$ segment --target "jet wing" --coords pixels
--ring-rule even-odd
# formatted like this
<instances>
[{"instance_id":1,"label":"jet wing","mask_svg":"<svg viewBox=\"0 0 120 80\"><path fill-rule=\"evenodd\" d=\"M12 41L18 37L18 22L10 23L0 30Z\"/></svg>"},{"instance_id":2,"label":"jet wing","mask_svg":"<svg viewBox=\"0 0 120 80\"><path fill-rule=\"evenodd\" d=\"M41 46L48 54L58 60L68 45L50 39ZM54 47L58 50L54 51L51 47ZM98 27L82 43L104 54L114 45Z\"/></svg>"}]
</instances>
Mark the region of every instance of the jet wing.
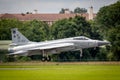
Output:
<instances>
[{"instance_id":1,"label":"jet wing","mask_svg":"<svg viewBox=\"0 0 120 80\"><path fill-rule=\"evenodd\" d=\"M45 50L58 48L61 48L73 46L75 45L72 43L60 43L58 44L53 44L45 46L34 48L28 50L28 51L41 50Z\"/></svg>"}]
</instances>

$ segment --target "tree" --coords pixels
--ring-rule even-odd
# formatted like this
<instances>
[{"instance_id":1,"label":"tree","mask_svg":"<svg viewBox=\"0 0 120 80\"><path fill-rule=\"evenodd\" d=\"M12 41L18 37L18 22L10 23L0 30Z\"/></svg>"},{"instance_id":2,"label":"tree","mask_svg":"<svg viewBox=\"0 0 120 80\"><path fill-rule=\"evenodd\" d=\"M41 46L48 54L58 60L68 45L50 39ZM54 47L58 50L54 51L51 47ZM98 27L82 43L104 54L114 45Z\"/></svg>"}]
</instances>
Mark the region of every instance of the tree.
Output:
<instances>
[{"instance_id":1,"label":"tree","mask_svg":"<svg viewBox=\"0 0 120 80\"><path fill-rule=\"evenodd\" d=\"M87 9L78 7L77 7L73 10L75 11L70 11L70 13L81 13L79 14L83 13L86 13L87 11ZM58 13L62 14L66 12L64 11L67 9L61 8L60 12Z\"/></svg>"},{"instance_id":2,"label":"tree","mask_svg":"<svg viewBox=\"0 0 120 80\"><path fill-rule=\"evenodd\" d=\"M71 21L70 23L67 19L63 19L63 20L58 21L54 24L53 25L51 28L51 33L53 37L53 39L58 39L63 38L76 36L75 35L76 30L74 26L76 25Z\"/></svg>"},{"instance_id":3,"label":"tree","mask_svg":"<svg viewBox=\"0 0 120 80\"><path fill-rule=\"evenodd\" d=\"M110 28L117 27L115 26L120 24L120 19L119 21L120 15L119 11L120 13L120 8L119 10L120 6L120 1L119 1L114 4L108 6L102 7L99 11L97 15L96 20L97 21L99 25L101 25L102 28L100 28L104 30L102 31L106 30L105 31L108 29L112 29Z\"/></svg>"},{"instance_id":4,"label":"tree","mask_svg":"<svg viewBox=\"0 0 120 80\"><path fill-rule=\"evenodd\" d=\"M38 41L36 42L44 41L50 39L48 38L49 36L49 26L45 23L41 21L36 20L32 20L32 21L25 22L24 24L24 28L21 28L21 32L22 30L23 32L28 39L32 41ZM29 33L29 34L28 35L28 33ZM32 37L31 38L31 36L32 36Z\"/></svg>"},{"instance_id":5,"label":"tree","mask_svg":"<svg viewBox=\"0 0 120 80\"><path fill-rule=\"evenodd\" d=\"M120 17L120 12L119 14L120 10L120 1L117 2L108 6L102 7L99 11L97 15L96 20L100 28L99 28L101 31L101 35L102 33L105 37L107 39L111 42L111 46L112 45L110 49L111 49L110 52L111 55L111 52L113 57L110 57L113 59L120 60L120 53L119 55L120 51L120 46L119 48L120 44L119 45L120 41L120 19L119 21Z\"/></svg>"},{"instance_id":6,"label":"tree","mask_svg":"<svg viewBox=\"0 0 120 80\"><path fill-rule=\"evenodd\" d=\"M87 9L78 7L77 6L74 10L74 13L86 13L87 11Z\"/></svg>"},{"instance_id":7,"label":"tree","mask_svg":"<svg viewBox=\"0 0 120 80\"><path fill-rule=\"evenodd\" d=\"M64 9L63 7L59 13L62 14L64 14L66 11L70 13L73 13L73 11L71 11L67 8Z\"/></svg>"},{"instance_id":8,"label":"tree","mask_svg":"<svg viewBox=\"0 0 120 80\"><path fill-rule=\"evenodd\" d=\"M108 35L108 39L111 43L112 47L111 48L111 52L113 52L112 56L113 55L112 59L113 58L115 60L120 60L120 25L117 25L116 28L114 28L110 29L108 33L110 33Z\"/></svg>"},{"instance_id":9,"label":"tree","mask_svg":"<svg viewBox=\"0 0 120 80\"><path fill-rule=\"evenodd\" d=\"M8 51L6 50L0 50L0 62L7 62L8 60L7 55L6 57L6 53L8 53Z\"/></svg>"},{"instance_id":10,"label":"tree","mask_svg":"<svg viewBox=\"0 0 120 80\"><path fill-rule=\"evenodd\" d=\"M65 9L63 7L59 13L61 14L65 13Z\"/></svg>"},{"instance_id":11,"label":"tree","mask_svg":"<svg viewBox=\"0 0 120 80\"><path fill-rule=\"evenodd\" d=\"M47 40L49 35L49 28L47 24L41 21L34 20L32 21L23 22L16 19L0 19L0 32L1 36L0 34L0 40L11 40L11 29L13 28L17 28L29 39L33 41L40 41Z\"/></svg>"},{"instance_id":12,"label":"tree","mask_svg":"<svg viewBox=\"0 0 120 80\"><path fill-rule=\"evenodd\" d=\"M93 39L103 40L103 36L101 35L100 30L98 25L95 21L91 20L90 19L89 23L91 27L91 32L90 37Z\"/></svg>"},{"instance_id":13,"label":"tree","mask_svg":"<svg viewBox=\"0 0 120 80\"><path fill-rule=\"evenodd\" d=\"M85 18L84 18L80 16L75 16L75 18L66 19L60 20L53 24L51 28L51 33L54 39L57 39L69 37L78 36L82 35L90 37L89 34L90 32L91 34L91 28L89 22L86 21Z\"/></svg>"},{"instance_id":14,"label":"tree","mask_svg":"<svg viewBox=\"0 0 120 80\"><path fill-rule=\"evenodd\" d=\"M13 28L19 28L23 26L22 22L17 20L18 19L0 19L0 40L10 40L11 38L11 33L10 29Z\"/></svg>"}]
</instances>

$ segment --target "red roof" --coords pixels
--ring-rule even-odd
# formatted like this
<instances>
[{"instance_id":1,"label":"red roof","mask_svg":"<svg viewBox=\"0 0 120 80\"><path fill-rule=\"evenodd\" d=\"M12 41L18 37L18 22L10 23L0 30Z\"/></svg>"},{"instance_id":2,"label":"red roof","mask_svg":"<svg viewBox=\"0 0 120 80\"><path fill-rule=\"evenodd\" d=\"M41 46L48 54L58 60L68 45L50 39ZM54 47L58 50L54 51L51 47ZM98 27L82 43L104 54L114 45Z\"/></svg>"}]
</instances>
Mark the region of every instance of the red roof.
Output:
<instances>
[{"instance_id":1,"label":"red roof","mask_svg":"<svg viewBox=\"0 0 120 80\"><path fill-rule=\"evenodd\" d=\"M0 18L15 18L22 21L32 20L37 19L35 20L48 21L55 21L66 18L75 17L77 15L79 15L85 17L88 21L88 13L84 14L0 14Z\"/></svg>"}]
</instances>

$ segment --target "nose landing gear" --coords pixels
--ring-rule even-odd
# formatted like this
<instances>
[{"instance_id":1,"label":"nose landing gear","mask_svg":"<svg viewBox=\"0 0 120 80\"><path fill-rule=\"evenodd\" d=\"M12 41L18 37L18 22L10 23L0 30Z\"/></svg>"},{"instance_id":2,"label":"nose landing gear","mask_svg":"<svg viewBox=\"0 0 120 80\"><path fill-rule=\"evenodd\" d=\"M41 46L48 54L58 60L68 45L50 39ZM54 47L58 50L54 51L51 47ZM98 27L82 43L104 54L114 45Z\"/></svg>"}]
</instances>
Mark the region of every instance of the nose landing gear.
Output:
<instances>
[{"instance_id":1,"label":"nose landing gear","mask_svg":"<svg viewBox=\"0 0 120 80\"><path fill-rule=\"evenodd\" d=\"M82 53L83 53L81 48L80 51L80 59L82 57Z\"/></svg>"}]
</instances>

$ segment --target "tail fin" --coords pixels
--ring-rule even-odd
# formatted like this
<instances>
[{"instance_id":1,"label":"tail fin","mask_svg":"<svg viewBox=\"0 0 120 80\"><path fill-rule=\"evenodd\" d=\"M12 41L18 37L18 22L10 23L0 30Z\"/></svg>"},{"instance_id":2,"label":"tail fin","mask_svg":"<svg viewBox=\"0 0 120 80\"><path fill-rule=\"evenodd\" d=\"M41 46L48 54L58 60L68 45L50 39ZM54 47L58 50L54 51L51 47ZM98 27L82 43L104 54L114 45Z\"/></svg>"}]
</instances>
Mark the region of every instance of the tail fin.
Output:
<instances>
[{"instance_id":1,"label":"tail fin","mask_svg":"<svg viewBox=\"0 0 120 80\"><path fill-rule=\"evenodd\" d=\"M14 29L11 29L12 38L12 42L11 46L20 45L28 44L30 41L23 35L19 32L17 28L12 28Z\"/></svg>"}]
</instances>

